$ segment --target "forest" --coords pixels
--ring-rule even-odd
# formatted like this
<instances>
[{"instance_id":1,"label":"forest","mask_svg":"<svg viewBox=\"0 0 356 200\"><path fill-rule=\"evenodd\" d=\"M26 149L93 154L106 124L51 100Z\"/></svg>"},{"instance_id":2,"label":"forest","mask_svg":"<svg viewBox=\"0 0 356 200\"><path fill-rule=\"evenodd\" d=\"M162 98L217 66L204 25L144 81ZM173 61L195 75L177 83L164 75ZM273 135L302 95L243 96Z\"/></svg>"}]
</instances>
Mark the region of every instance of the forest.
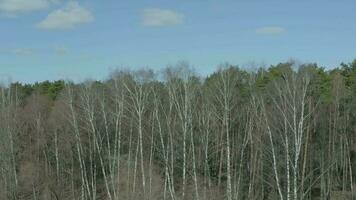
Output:
<instances>
[{"instance_id":1,"label":"forest","mask_svg":"<svg viewBox=\"0 0 356 200\"><path fill-rule=\"evenodd\" d=\"M190 200L356 200L356 60L350 63L342 63L338 68L326 69L314 63L305 64L291 61L254 69L247 69L225 63L218 66L215 72L202 78L188 62L180 62L159 71L148 69L112 71L106 79L101 81L93 80L74 82L65 80L47 81L30 84L15 82L2 84L0 88L0 200L7 200Z\"/></svg>"}]
</instances>

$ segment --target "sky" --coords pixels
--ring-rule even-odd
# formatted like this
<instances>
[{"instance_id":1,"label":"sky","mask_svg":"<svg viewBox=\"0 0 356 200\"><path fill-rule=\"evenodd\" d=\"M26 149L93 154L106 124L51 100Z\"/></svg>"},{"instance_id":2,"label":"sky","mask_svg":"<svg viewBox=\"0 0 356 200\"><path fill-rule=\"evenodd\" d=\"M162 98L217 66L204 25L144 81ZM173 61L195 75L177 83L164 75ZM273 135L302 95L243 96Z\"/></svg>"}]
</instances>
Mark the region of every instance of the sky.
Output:
<instances>
[{"instance_id":1,"label":"sky","mask_svg":"<svg viewBox=\"0 0 356 200\"><path fill-rule=\"evenodd\" d=\"M315 62L326 68L336 67L342 62L350 62L356 58L356 1L352 0L300 0L296 1L276 0L263 1L257 0L133 0L126 1L113 0L0 0L0 79L30 83L47 80L68 79L79 81L87 79L105 79L112 70L123 68L128 69L150 68L158 71L168 65L173 65L180 61L188 61L195 69L198 74L206 75L214 71L219 64L227 62L244 67L275 64L293 59L303 62Z\"/></svg>"}]
</instances>

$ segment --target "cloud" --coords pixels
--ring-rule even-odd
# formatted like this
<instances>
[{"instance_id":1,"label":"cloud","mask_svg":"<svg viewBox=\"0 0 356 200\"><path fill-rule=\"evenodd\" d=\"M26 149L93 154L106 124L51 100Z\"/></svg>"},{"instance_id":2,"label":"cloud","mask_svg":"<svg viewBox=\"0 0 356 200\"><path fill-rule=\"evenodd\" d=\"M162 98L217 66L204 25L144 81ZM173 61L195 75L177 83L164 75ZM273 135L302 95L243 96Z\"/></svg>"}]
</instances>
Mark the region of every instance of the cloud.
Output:
<instances>
[{"instance_id":1,"label":"cloud","mask_svg":"<svg viewBox=\"0 0 356 200\"><path fill-rule=\"evenodd\" d=\"M256 29L256 33L262 35L275 35L280 34L286 31L283 27L273 26L266 26L268 27L263 27Z\"/></svg>"},{"instance_id":2,"label":"cloud","mask_svg":"<svg viewBox=\"0 0 356 200\"><path fill-rule=\"evenodd\" d=\"M94 19L94 17L91 12L83 7L82 7L76 2L69 2L63 9L59 9L52 12L47 16L47 18L37 24L37 27L41 29L48 30L69 30L74 28L79 25L84 24L91 23Z\"/></svg>"},{"instance_id":3,"label":"cloud","mask_svg":"<svg viewBox=\"0 0 356 200\"><path fill-rule=\"evenodd\" d=\"M65 47L61 46L56 46L55 45L54 50L57 55L64 55L68 53L69 51L69 49Z\"/></svg>"},{"instance_id":4,"label":"cloud","mask_svg":"<svg viewBox=\"0 0 356 200\"><path fill-rule=\"evenodd\" d=\"M12 52L16 55L29 55L33 54L33 49L27 48L16 48L18 49L13 49L13 50Z\"/></svg>"},{"instance_id":5,"label":"cloud","mask_svg":"<svg viewBox=\"0 0 356 200\"><path fill-rule=\"evenodd\" d=\"M11 49L0 49L0 53L3 54L13 54L19 56L21 56L30 55L34 53L34 50L30 48L13 48Z\"/></svg>"},{"instance_id":6,"label":"cloud","mask_svg":"<svg viewBox=\"0 0 356 200\"><path fill-rule=\"evenodd\" d=\"M0 0L0 13L4 13L7 15L11 16L15 16L18 14L22 13L26 13L43 9L48 8L51 4L55 2L55 0Z\"/></svg>"},{"instance_id":7,"label":"cloud","mask_svg":"<svg viewBox=\"0 0 356 200\"><path fill-rule=\"evenodd\" d=\"M155 8L147 8L143 10L142 17L142 24L145 26L152 27L156 27L169 26L181 24L184 22L184 15L171 10Z\"/></svg>"}]
</instances>

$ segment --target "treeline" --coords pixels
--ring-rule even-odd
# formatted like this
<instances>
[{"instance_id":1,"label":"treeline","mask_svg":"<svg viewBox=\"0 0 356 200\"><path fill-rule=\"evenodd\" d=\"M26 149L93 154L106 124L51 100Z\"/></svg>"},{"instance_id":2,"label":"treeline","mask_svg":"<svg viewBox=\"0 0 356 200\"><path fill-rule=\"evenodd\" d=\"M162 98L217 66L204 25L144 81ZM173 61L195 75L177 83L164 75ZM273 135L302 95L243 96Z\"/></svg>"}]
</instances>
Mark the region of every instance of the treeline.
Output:
<instances>
[{"instance_id":1,"label":"treeline","mask_svg":"<svg viewBox=\"0 0 356 200\"><path fill-rule=\"evenodd\" d=\"M125 70L113 72L106 81L88 81L76 84L64 81L46 82L31 84L12 83L0 88L0 199L64 200L69 199L91 200L102 199L114 200L123 199L205 200L214 199L241 200L248 199L263 200L356 199L356 60L349 64L343 64L338 68L327 70L314 64L281 63L270 67L249 71L226 64L220 66L216 72L205 78L194 75L193 70L187 63L182 62L167 68L158 74L148 70L129 71Z\"/></svg>"}]
</instances>

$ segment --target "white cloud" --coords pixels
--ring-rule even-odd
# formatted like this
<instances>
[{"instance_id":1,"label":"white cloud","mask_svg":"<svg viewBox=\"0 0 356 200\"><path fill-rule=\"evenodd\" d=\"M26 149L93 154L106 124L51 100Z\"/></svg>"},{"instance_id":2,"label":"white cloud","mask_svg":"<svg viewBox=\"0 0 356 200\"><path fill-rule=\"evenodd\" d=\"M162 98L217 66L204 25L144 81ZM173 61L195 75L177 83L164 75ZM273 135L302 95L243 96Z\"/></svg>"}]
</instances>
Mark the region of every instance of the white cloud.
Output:
<instances>
[{"instance_id":1,"label":"white cloud","mask_svg":"<svg viewBox=\"0 0 356 200\"><path fill-rule=\"evenodd\" d=\"M47 18L37 24L37 27L41 29L48 30L68 30L72 29L81 24L86 24L91 22L95 19L91 12L83 7L82 7L76 2L69 2L63 9L59 9L52 12L47 16Z\"/></svg>"},{"instance_id":2,"label":"white cloud","mask_svg":"<svg viewBox=\"0 0 356 200\"><path fill-rule=\"evenodd\" d=\"M275 35L280 34L286 31L283 27L273 26L266 26L268 27L263 27L256 29L256 33L258 34L265 35Z\"/></svg>"},{"instance_id":3,"label":"white cloud","mask_svg":"<svg viewBox=\"0 0 356 200\"><path fill-rule=\"evenodd\" d=\"M0 0L0 13L4 13L7 15L12 16L16 16L17 14L31 12L31 11L35 11L47 8L53 3L56 1L54 0Z\"/></svg>"},{"instance_id":4,"label":"white cloud","mask_svg":"<svg viewBox=\"0 0 356 200\"><path fill-rule=\"evenodd\" d=\"M57 55L63 55L68 53L69 51L69 49L65 47L61 46L56 46L55 45L54 50Z\"/></svg>"},{"instance_id":5,"label":"white cloud","mask_svg":"<svg viewBox=\"0 0 356 200\"><path fill-rule=\"evenodd\" d=\"M147 8L143 10L142 17L142 24L145 26L155 27L168 26L176 25L181 24L184 22L184 15L171 10L155 8Z\"/></svg>"},{"instance_id":6,"label":"white cloud","mask_svg":"<svg viewBox=\"0 0 356 200\"><path fill-rule=\"evenodd\" d=\"M5 54L13 54L19 56L30 55L34 53L34 50L30 48L14 48L10 49L0 49L0 53Z\"/></svg>"},{"instance_id":7,"label":"white cloud","mask_svg":"<svg viewBox=\"0 0 356 200\"><path fill-rule=\"evenodd\" d=\"M28 55L33 54L33 49L27 48L16 48L18 49L13 49L13 50L12 52L17 55Z\"/></svg>"}]
</instances>

